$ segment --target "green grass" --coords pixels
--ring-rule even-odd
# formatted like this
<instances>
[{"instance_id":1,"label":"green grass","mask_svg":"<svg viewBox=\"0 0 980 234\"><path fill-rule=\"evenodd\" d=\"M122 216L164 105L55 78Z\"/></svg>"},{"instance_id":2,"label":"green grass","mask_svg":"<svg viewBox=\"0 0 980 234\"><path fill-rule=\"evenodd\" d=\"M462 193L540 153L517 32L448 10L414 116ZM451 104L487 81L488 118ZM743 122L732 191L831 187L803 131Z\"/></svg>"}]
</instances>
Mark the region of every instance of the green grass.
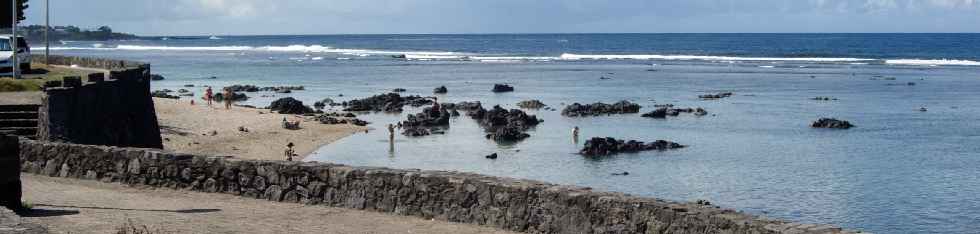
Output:
<instances>
[{"instance_id":1,"label":"green grass","mask_svg":"<svg viewBox=\"0 0 980 234\"><path fill-rule=\"evenodd\" d=\"M89 70L77 69L58 66L48 66L43 64L35 63L32 66L32 70L22 74L22 79L15 80L10 77L4 77L0 78L0 92L12 92L35 91L39 91L46 81L53 80L60 80L66 76L78 76L82 77L83 81L87 80L87 75L95 72Z\"/></svg>"},{"instance_id":2,"label":"green grass","mask_svg":"<svg viewBox=\"0 0 980 234\"><path fill-rule=\"evenodd\" d=\"M26 201L22 201L22 208L29 209L27 210L32 209L34 208L34 204L30 202Z\"/></svg>"}]
</instances>

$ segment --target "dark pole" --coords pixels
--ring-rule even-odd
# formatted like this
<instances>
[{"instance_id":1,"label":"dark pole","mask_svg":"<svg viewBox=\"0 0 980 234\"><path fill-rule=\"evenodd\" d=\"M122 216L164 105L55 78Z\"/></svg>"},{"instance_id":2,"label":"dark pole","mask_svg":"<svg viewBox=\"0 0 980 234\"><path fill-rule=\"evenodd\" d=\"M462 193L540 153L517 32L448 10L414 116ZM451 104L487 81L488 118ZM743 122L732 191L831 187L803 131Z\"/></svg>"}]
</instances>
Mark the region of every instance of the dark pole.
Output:
<instances>
[{"instance_id":1,"label":"dark pole","mask_svg":"<svg viewBox=\"0 0 980 234\"><path fill-rule=\"evenodd\" d=\"M49 65L49 61L48 56L49 58L50 45L49 41L50 21L50 0L45 0L45 31L44 35L45 45L45 52L44 61L45 65Z\"/></svg>"},{"instance_id":2,"label":"dark pole","mask_svg":"<svg viewBox=\"0 0 980 234\"><path fill-rule=\"evenodd\" d=\"M10 40L11 45L13 54L12 59L13 64L12 68L13 78L18 80L19 76L19 67L20 65L18 59L18 45L17 32L18 10L18 0L12 0L12 30L11 28L12 34Z\"/></svg>"}]
</instances>

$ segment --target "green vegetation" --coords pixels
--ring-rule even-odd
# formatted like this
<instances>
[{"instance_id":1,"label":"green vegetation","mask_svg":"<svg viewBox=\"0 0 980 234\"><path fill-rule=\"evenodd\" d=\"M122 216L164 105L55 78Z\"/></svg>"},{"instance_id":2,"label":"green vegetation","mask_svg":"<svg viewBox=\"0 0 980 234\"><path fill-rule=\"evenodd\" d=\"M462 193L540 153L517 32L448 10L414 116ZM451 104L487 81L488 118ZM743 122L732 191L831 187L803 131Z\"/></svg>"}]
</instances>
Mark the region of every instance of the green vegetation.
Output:
<instances>
[{"instance_id":1,"label":"green vegetation","mask_svg":"<svg viewBox=\"0 0 980 234\"><path fill-rule=\"evenodd\" d=\"M34 204L30 202L26 201L22 201L22 208L27 209L29 210L34 208Z\"/></svg>"},{"instance_id":2,"label":"green vegetation","mask_svg":"<svg viewBox=\"0 0 980 234\"><path fill-rule=\"evenodd\" d=\"M46 81L53 80L60 80L66 76L81 76L84 82L87 78L87 75L96 71L71 68L60 66L49 66L42 64L34 63L31 70L22 74L23 78L21 79L13 79L9 77L4 77L0 78L0 92L11 92L34 91L39 91Z\"/></svg>"},{"instance_id":3,"label":"green vegetation","mask_svg":"<svg viewBox=\"0 0 980 234\"><path fill-rule=\"evenodd\" d=\"M68 25L70 26L55 26L50 28L49 36L49 40L53 42L62 41L100 41L137 39L138 36L131 34L114 32L109 26L101 26L96 29L90 30ZM41 25L31 25L27 26L20 26L17 34L25 36L27 40L34 43L38 42L42 42L44 38L45 26ZM0 32L9 34L9 29L5 29Z\"/></svg>"}]
</instances>

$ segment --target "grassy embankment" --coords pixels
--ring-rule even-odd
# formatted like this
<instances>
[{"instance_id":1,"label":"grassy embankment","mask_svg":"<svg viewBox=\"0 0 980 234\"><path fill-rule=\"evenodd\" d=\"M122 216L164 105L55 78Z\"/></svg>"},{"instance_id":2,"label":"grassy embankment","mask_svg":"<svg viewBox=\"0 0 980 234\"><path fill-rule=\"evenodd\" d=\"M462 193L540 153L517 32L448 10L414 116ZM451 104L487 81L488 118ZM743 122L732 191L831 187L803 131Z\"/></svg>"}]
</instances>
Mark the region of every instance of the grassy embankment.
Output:
<instances>
[{"instance_id":1,"label":"grassy embankment","mask_svg":"<svg viewBox=\"0 0 980 234\"><path fill-rule=\"evenodd\" d=\"M0 77L0 92L11 92L34 91L39 91L46 81L53 80L60 80L66 76L78 76L82 77L83 81L87 79L87 75L95 72L91 70L71 68L62 66L50 66L39 63L33 63L31 71L22 73L22 79L16 80L9 77Z\"/></svg>"}]
</instances>

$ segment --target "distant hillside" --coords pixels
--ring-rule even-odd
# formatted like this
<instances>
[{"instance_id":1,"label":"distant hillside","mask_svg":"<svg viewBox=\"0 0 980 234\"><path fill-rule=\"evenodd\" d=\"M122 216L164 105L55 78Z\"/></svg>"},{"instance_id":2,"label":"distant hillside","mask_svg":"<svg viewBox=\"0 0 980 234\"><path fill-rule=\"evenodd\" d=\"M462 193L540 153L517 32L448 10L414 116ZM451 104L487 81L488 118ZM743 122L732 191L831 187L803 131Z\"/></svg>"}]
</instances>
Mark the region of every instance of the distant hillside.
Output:
<instances>
[{"instance_id":1,"label":"distant hillside","mask_svg":"<svg viewBox=\"0 0 980 234\"><path fill-rule=\"evenodd\" d=\"M107 26L102 26L94 30L84 29L74 26L54 26L49 33L49 40L53 42L64 41L98 41L121 40L137 39L139 37L132 34L113 32L111 28ZM39 42L43 42L44 36L45 26L41 25L31 25L27 26L22 26L18 28L18 34L26 36L27 40L33 43ZM9 29L5 29L0 32L6 34L10 33Z\"/></svg>"}]
</instances>

